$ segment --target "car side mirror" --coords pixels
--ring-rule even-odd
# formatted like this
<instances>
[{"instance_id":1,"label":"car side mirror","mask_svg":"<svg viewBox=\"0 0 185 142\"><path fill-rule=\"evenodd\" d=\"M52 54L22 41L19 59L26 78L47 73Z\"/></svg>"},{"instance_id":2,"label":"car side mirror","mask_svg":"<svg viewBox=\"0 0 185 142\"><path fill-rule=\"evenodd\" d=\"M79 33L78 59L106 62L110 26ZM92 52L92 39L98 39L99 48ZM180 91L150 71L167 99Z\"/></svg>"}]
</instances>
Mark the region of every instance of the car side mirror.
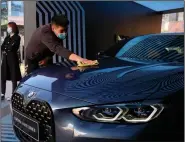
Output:
<instances>
[{"instance_id":1,"label":"car side mirror","mask_svg":"<svg viewBox=\"0 0 185 142\"><path fill-rule=\"evenodd\" d=\"M108 57L109 56L105 54L105 51L101 51L96 54L96 58L99 59Z\"/></svg>"}]
</instances>

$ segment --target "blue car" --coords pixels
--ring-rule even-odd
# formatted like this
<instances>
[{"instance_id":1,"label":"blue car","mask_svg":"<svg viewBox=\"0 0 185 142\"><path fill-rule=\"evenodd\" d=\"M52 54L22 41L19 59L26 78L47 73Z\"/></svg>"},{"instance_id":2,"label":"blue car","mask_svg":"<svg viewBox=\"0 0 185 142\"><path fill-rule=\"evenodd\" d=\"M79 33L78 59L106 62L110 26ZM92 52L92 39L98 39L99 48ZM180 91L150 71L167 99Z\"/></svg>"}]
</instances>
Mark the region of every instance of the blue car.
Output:
<instances>
[{"instance_id":1,"label":"blue car","mask_svg":"<svg viewBox=\"0 0 185 142\"><path fill-rule=\"evenodd\" d=\"M114 57L108 57L99 59L99 65L86 67L68 66L62 63L56 64L41 68L23 78L19 85L12 96L11 101L11 107L13 127L16 135L21 142L107 142L130 141L184 141L184 33L178 34L154 34L135 37L126 43L117 53Z\"/></svg>"}]
</instances>

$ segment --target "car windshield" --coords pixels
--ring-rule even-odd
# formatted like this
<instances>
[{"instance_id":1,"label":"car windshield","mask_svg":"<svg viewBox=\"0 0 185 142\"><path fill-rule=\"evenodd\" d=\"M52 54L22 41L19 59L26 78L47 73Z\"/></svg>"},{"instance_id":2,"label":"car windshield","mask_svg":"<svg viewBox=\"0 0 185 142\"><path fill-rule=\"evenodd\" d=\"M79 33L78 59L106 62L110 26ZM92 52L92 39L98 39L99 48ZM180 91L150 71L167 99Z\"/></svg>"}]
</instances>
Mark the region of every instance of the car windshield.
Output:
<instances>
[{"instance_id":1,"label":"car windshield","mask_svg":"<svg viewBox=\"0 0 185 142\"><path fill-rule=\"evenodd\" d=\"M128 42L127 44L123 46L116 56L116 57L129 58L139 60L147 60L152 61L150 60L156 61L175 62L184 62L184 35L177 35L173 34L175 35L150 35L137 37Z\"/></svg>"}]
</instances>

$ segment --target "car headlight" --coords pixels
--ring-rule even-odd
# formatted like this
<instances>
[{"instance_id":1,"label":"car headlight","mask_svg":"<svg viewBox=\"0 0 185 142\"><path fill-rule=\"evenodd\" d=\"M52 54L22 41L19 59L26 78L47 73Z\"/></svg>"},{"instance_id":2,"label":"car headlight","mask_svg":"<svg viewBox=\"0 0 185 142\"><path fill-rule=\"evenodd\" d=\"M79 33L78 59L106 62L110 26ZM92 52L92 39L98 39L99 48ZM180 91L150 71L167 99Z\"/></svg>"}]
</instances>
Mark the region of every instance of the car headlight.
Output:
<instances>
[{"instance_id":1,"label":"car headlight","mask_svg":"<svg viewBox=\"0 0 185 142\"><path fill-rule=\"evenodd\" d=\"M159 115L162 111L164 108L162 104L155 104L151 105L145 104L120 104L118 105L112 105L100 106L88 107L76 108L72 110L73 114L74 114L78 117L84 120L96 121L101 122L119 123L123 122L132 123L139 123L148 122L159 116Z\"/></svg>"}]
</instances>

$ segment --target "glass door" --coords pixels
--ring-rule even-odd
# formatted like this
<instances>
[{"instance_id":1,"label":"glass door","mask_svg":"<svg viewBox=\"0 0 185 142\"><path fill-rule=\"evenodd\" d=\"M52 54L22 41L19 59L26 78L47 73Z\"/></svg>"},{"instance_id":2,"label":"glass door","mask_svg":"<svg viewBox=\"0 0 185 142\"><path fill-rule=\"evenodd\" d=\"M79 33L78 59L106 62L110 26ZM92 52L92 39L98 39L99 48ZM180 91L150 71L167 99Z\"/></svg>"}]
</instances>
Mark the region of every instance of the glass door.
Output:
<instances>
[{"instance_id":1,"label":"glass door","mask_svg":"<svg viewBox=\"0 0 185 142\"><path fill-rule=\"evenodd\" d=\"M161 31L163 33L173 33L184 32L184 12L177 12L179 13L175 13L163 14L162 18L162 22Z\"/></svg>"}]
</instances>

